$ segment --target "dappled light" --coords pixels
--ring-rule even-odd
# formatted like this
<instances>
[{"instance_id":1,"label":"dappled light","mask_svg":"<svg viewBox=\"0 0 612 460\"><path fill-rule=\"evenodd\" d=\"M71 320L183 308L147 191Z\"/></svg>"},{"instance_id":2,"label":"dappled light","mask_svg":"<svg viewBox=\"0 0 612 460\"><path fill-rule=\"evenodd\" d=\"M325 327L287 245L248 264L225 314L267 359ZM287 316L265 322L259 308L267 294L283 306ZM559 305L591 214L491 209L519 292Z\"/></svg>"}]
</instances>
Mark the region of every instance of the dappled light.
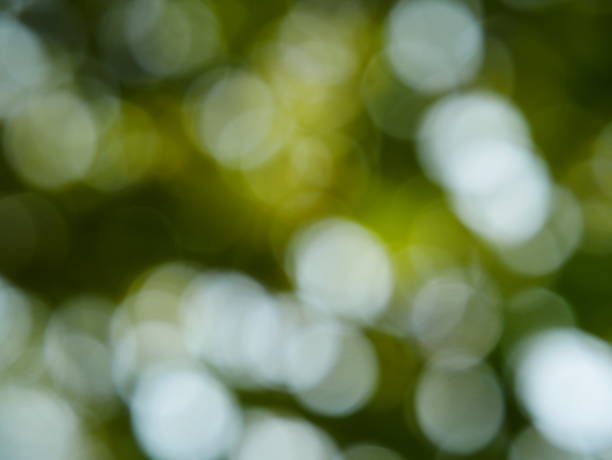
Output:
<instances>
[{"instance_id":1,"label":"dappled light","mask_svg":"<svg viewBox=\"0 0 612 460\"><path fill-rule=\"evenodd\" d=\"M609 48L612 8L607 1L515 0L113 0L109 1L5 0L0 8L0 460L579 460L612 460L612 99Z\"/></svg>"}]
</instances>

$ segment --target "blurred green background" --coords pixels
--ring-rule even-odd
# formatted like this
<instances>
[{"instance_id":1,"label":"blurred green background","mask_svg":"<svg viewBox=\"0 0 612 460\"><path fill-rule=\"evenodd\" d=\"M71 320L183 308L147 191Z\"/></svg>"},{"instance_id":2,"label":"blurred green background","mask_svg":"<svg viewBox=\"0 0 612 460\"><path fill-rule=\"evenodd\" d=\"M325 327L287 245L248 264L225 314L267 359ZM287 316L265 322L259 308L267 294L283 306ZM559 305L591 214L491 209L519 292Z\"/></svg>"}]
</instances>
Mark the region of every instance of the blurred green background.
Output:
<instances>
[{"instance_id":1,"label":"blurred green background","mask_svg":"<svg viewBox=\"0 0 612 460\"><path fill-rule=\"evenodd\" d=\"M2 0L0 16L0 459L348 459L612 459L612 213L612 4L604 0L339 0L335 1L243 0Z\"/></svg>"}]
</instances>

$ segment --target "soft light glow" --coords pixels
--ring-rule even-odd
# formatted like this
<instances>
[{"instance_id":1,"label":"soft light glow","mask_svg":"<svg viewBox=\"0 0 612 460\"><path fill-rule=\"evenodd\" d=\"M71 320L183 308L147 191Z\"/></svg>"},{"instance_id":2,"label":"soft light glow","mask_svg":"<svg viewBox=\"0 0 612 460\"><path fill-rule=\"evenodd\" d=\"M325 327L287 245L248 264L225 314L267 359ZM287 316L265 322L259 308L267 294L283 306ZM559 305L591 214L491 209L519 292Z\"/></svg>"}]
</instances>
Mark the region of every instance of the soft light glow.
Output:
<instances>
[{"instance_id":1,"label":"soft light glow","mask_svg":"<svg viewBox=\"0 0 612 460\"><path fill-rule=\"evenodd\" d=\"M374 352L368 341L356 331L333 323L320 323L308 327L289 344L288 361L289 372L288 379L290 388L301 402L311 410L324 414L337 416L349 414L359 409L366 403L373 391L377 382L377 364Z\"/></svg>"},{"instance_id":2,"label":"soft light glow","mask_svg":"<svg viewBox=\"0 0 612 460\"><path fill-rule=\"evenodd\" d=\"M95 156L97 143L97 128L89 107L76 95L66 91L43 94L29 100L9 121L5 138L8 158L17 173L25 180L36 186L52 189L71 184L84 178L88 172Z\"/></svg>"},{"instance_id":3,"label":"soft light glow","mask_svg":"<svg viewBox=\"0 0 612 460\"><path fill-rule=\"evenodd\" d=\"M114 342L112 368L114 385L119 394L125 398L129 396L133 390L133 386L140 376L151 368L166 363L182 362L188 359L188 355L183 343L183 339L178 329L165 322L157 321L144 321L136 325L122 325L125 329L120 332Z\"/></svg>"},{"instance_id":4,"label":"soft light glow","mask_svg":"<svg viewBox=\"0 0 612 460\"><path fill-rule=\"evenodd\" d=\"M257 61L279 100L285 109L284 118L294 118L297 129L304 128L307 134L323 131L328 133L344 125L356 115L359 108L354 91L354 77L358 75L360 52L363 48L363 38L368 32L365 11L361 2L350 1L334 4L332 8L322 8L323 4L297 2L280 23L274 41L259 46L256 55Z\"/></svg>"},{"instance_id":5,"label":"soft light glow","mask_svg":"<svg viewBox=\"0 0 612 460\"><path fill-rule=\"evenodd\" d=\"M80 437L78 420L68 404L47 390L19 385L5 385L0 388L0 458L15 460L32 460L36 459L55 460L64 460L70 458L79 458Z\"/></svg>"},{"instance_id":6,"label":"soft light glow","mask_svg":"<svg viewBox=\"0 0 612 460\"><path fill-rule=\"evenodd\" d=\"M244 436L234 458L238 460L328 460L335 458L336 450L332 442L327 436L314 426L307 422L296 418L282 417L264 413L262 414L255 414L247 428Z\"/></svg>"},{"instance_id":7,"label":"soft light glow","mask_svg":"<svg viewBox=\"0 0 612 460\"><path fill-rule=\"evenodd\" d=\"M279 378L278 360L273 360L276 354L275 347L281 320L272 300L258 283L246 276L238 273L231 272L209 274L195 279L186 292L182 309L182 324L187 346L194 355L203 358L227 374L244 382L245 376L250 380L260 378L264 380ZM268 359L276 361L268 363Z\"/></svg>"},{"instance_id":8,"label":"soft light glow","mask_svg":"<svg viewBox=\"0 0 612 460\"><path fill-rule=\"evenodd\" d=\"M333 183L336 144L320 137L294 137L291 142L291 149L277 156L263 167L249 173L246 178L253 193L261 200L291 214L318 202L326 188Z\"/></svg>"},{"instance_id":9,"label":"soft light glow","mask_svg":"<svg viewBox=\"0 0 612 460\"><path fill-rule=\"evenodd\" d=\"M476 194L458 194L453 197L453 205L458 215L467 226L490 241L503 246L519 244L525 241L541 229L548 215L550 204L550 188L547 172L542 163L530 156L528 161L520 163L520 169L505 171L500 181L492 186L488 193ZM479 174L485 177L490 171L480 169ZM488 153L495 157L500 151L492 150Z\"/></svg>"},{"instance_id":10,"label":"soft light glow","mask_svg":"<svg viewBox=\"0 0 612 460\"><path fill-rule=\"evenodd\" d=\"M255 295L261 293L259 286L247 277L239 274L231 273L206 276L196 279L186 294L182 315L182 326L187 346L193 354L207 360L212 364L227 370L239 370L241 364L237 339L246 302Z\"/></svg>"},{"instance_id":11,"label":"soft light glow","mask_svg":"<svg viewBox=\"0 0 612 460\"><path fill-rule=\"evenodd\" d=\"M477 360L487 355L498 342L501 331L501 318L498 299L493 289L485 283L478 285L469 284L466 276L459 272L451 272L428 280L417 292L410 313L410 331L429 355L449 352L465 354Z\"/></svg>"},{"instance_id":12,"label":"soft light glow","mask_svg":"<svg viewBox=\"0 0 612 460\"><path fill-rule=\"evenodd\" d=\"M25 26L4 12L0 17L0 117L6 116L23 102L25 98L45 84L50 72L48 59L38 38Z\"/></svg>"},{"instance_id":13,"label":"soft light glow","mask_svg":"<svg viewBox=\"0 0 612 460\"><path fill-rule=\"evenodd\" d=\"M164 76L183 73L194 69L211 59L219 50L220 44L219 29L216 18L203 2L184 0L173 1L159 0L132 0L127 6L124 23L124 31L128 44L135 58L144 70L156 76Z\"/></svg>"},{"instance_id":14,"label":"soft light glow","mask_svg":"<svg viewBox=\"0 0 612 460\"><path fill-rule=\"evenodd\" d=\"M528 240L542 228L548 218L552 199L551 184L547 169L542 160L533 153L528 130L524 119L510 103L499 96L482 91L445 97L428 111L419 130L419 157L428 175L448 191L454 210L465 225L496 246L515 246Z\"/></svg>"},{"instance_id":15,"label":"soft light glow","mask_svg":"<svg viewBox=\"0 0 612 460\"><path fill-rule=\"evenodd\" d=\"M210 152L215 159L224 166L233 169L251 169L260 165L277 153L288 134L285 122L282 118L273 92L266 82L253 73L240 70L228 70L205 95L196 121L199 138L202 147Z\"/></svg>"},{"instance_id":16,"label":"soft light glow","mask_svg":"<svg viewBox=\"0 0 612 460\"><path fill-rule=\"evenodd\" d=\"M304 84L326 86L343 84L352 74L356 68L357 60L349 39L353 20L356 12L344 11L343 22L335 21L332 14L325 15L303 4L299 4L283 21L278 34L278 46L276 50L279 54L279 66L278 71L286 74L289 78L300 81ZM352 9L356 10L355 5L351 5Z\"/></svg>"},{"instance_id":17,"label":"soft light glow","mask_svg":"<svg viewBox=\"0 0 612 460\"><path fill-rule=\"evenodd\" d=\"M434 104L427 112L419 129L420 156L427 173L441 184L446 184L445 173L452 174L451 168L443 163L450 161L461 162L462 158L457 156L456 147L469 145L476 141L489 140L526 147L531 144L529 128L523 116L510 101L494 93L481 91L470 91L446 96Z\"/></svg>"},{"instance_id":18,"label":"soft light glow","mask_svg":"<svg viewBox=\"0 0 612 460\"><path fill-rule=\"evenodd\" d=\"M182 300L186 290L198 273L194 268L187 264L179 262L170 262L155 267L135 284L134 292L125 303L129 310L130 317L136 321L161 321L173 325L178 325L181 315Z\"/></svg>"},{"instance_id":19,"label":"soft light glow","mask_svg":"<svg viewBox=\"0 0 612 460\"><path fill-rule=\"evenodd\" d=\"M133 425L139 441L152 458L163 460L202 460L219 458L229 452L237 438L240 428L240 414L231 394L217 381L211 376L200 370L194 368L169 366L153 369L144 375L138 384L130 404Z\"/></svg>"},{"instance_id":20,"label":"soft light glow","mask_svg":"<svg viewBox=\"0 0 612 460\"><path fill-rule=\"evenodd\" d=\"M530 414L536 427L549 441L558 446L575 452L588 453L598 452L612 445L612 355L612 351L606 343L576 329L555 329L538 334L521 346L517 352L516 383L516 390L525 407Z\"/></svg>"},{"instance_id":21,"label":"soft light glow","mask_svg":"<svg viewBox=\"0 0 612 460\"><path fill-rule=\"evenodd\" d=\"M391 295L393 287L393 273L391 263L385 248L376 236L360 225L343 219L332 218L317 223L299 233L294 241L293 252L293 272L301 298L308 304L320 310L361 321L371 321L382 313Z\"/></svg>"},{"instance_id":22,"label":"soft light glow","mask_svg":"<svg viewBox=\"0 0 612 460\"><path fill-rule=\"evenodd\" d=\"M470 80L479 69L483 52L482 34L480 26L471 11L459 2L443 0L419 1L401 1L391 10L387 30L387 55L399 77L408 85L421 92L436 92L451 89Z\"/></svg>"},{"instance_id":23,"label":"soft light glow","mask_svg":"<svg viewBox=\"0 0 612 460\"><path fill-rule=\"evenodd\" d=\"M578 247L582 237L583 223L582 212L579 202L569 189L557 188L550 217L543 228L542 228L528 240L517 246L498 248L498 253L502 261L510 268L519 273L532 276L538 276L553 272L562 266Z\"/></svg>"},{"instance_id":24,"label":"soft light glow","mask_svg":"<svg viewBox=\"0 0 612 460\"><path fill-rule=\"evenodd\" d=\"M264 385L277 385L285 383L285 363L283 358L285 354L286 340L291 332L291 325L279 307L271 298L261 302L255 302L251 304L243 319L242 331L240 335L240 343L242 347L242 358L244 367L253 379Z\"/></svg>"},{"instance_id":25,"label":"soft light glow","mask_svg":"<svg viewBox=\"0 0 612 460\"><path fill-rule=\"evenodd\" d=\"M29 301L25 295L7 283L4 279L0 278L0 370L4 367L13 362L23 351L26 346L30 333L31 325L32 321Z\"/></svg>"},{"instance_id":26,"label":"soft light glow","mask_svg":"<svg viewBox=\"0 0 612 460\"><path fill-rule=\"evenodd\" d=\"M443 338L455 328L463 316L470 298L473 294L473 289L468 285L459 281L448 280L447 282L430 282L417 293L411 315L412 330L419 340L425 343L434 343Z\"/></svg>"},{"instance_id":27,"label":"soft light glow","mask_svg":"<svg viewBox=\"0 0 612 460\"><path fill-rule=\"evenodd\" d=\"M44 355L46 367L54 382L67 391L80 403L98 403L107 409L114 398L114 391L111 372L112 360L111 352L106 342L106 331L109 320L109 310L113 307L102 299L82 297L73 300L54 314L46 329L44 344Z\"/></svg>"},{"instance_id":28,"label":"soft light glow","mask_svg":"<svg viewBox=\"0 0 612 460\"><path fill-rule=\"evenodd\" d=\"M416 395L416 409L419 422L426 436L435 444L444 451L461 454L467 454L480 450L495 437L503 420L504 412L503 395L496 377L488 367L480 366L460 370L434 365L425 371L418 385Z\"/></svg>"}]
</instances>

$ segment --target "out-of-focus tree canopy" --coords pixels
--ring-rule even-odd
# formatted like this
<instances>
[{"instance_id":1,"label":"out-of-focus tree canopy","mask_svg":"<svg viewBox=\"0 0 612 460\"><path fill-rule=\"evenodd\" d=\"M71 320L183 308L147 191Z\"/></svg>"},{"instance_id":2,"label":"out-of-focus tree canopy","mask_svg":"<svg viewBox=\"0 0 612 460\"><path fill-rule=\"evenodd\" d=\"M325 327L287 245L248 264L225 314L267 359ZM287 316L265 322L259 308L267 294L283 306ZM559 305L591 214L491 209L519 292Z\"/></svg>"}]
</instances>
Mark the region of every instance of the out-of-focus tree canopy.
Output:
<instances>
[{"instance_id":1,"label":"out-of-focus tree canopy","mask_svg":"<svg viewBox=\"0 0 612 460\"><path fill-rule=\"evenodd\" d=\"M303 0L2 0L0 16L0 459L314 460L483 459L536 460L612 459L612 58L612 3L605 0Z\"/></svg>"}]
</instances>

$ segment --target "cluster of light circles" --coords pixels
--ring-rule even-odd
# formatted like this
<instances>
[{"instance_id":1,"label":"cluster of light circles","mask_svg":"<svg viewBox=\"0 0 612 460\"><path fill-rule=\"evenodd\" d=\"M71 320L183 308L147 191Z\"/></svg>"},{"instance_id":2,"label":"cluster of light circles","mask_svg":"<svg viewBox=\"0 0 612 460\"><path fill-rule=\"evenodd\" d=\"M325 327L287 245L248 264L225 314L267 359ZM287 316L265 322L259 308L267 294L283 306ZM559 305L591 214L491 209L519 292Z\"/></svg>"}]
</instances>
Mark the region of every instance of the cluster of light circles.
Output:
<instances>
[{"instance_id":1,"label":"cluster of light circles","mask_svg":"<svg viewBox=\"0 0 612 460\"><path fill-rule=\"evenodd\" d=\"M20 111L12 117L8 125L5 140L9 160L17 172L28 182L46 188L57 188L85 178L95 158L98 134L96 124L90 109L76 94L65 91L55 91L33 97L27 101Z\"/></svg>"},{"instance_id":2,"label":"cluster of light circles","mask_svg":"<svg viewBox=\"0 0 612 460\"><path fill-rule=\"evenodd\" d=\"M80 445L79 422L78 418L68 403L47 389L14 384L1 384L0 389L0 457L23 460L30 459L47 458L51 460L60 460L68 458L85 458Z\"/></svg>"},{"instance_id":3,"label":"cluster of light circles","mask_svg":"<svg viewBox=\"0 0 612 460\"><path fill-rule=\"evenodd\" d=\"M76 299L51 316L43 303L0 278L0 373L2 380L0 387L0 457L15 459L38 459L47 458L53 460L94 458L105 459L96 443L87 431L84 421L98 420L112 409L113 391L108 372L108 360L105 354L105 338L94 339L96 331L105 330L105 322L95 315L89 315L97 301L93 299Z\"/></svg>"},{"instance_id":4,"label":"cluster of light circles","mask_svg":"<svg viewBox=\"0 0 612 460\"><path fill-rule=\"evenodd\" d=\"M144 110L133 104L121 101L112 87L92 76L78 75L70 60L56 55L38 35L18 19L7 13L0 15L0 117L6 122L3 141L4 151L9 164L26 184L41 189L53 191L83 183L106 192L112 192L137 182L152 173L159 157L160 141L154 121ZM207 36L217 34L212 24L204 33L207 37L183 37L185 44L194 56L177 54L174 45L164 42L174 40L177 34L159 29L165 14L170 15L178 28L183 29L183 19L192 29L201 27L193 21L216 21L207 8L200 3L190 1L166 3L161 1L155 3L134 2L124 13L139 23L129 28L146 50L134 50L146 71L165 76L198 68L211 58L218 46L218 39ZM165 37L161 42L152 39L152 35Z\"/></svg>"},{"instance_id":5,"label":"cluster of light circles","mask_svg":"<svg viewBox=\"0 0 612 460\"><path fill-rule=\"evenodd\" d=\"M533 153L527 125L523 118L509 101L493 93L470 92L445 97L435 104L427 113L422 123L419 134L419 155L427 174L449 192L454 209L467 226L495 245L506 246L518 245L528 240L542 228L549 214L552 198L552 189L547 169L541 160Z\"/></svg>"},{"instance_id":6,"label":"cluster of light circles","mask_svg":"<svg viewBox=\"0 0 612 460\"><path fill-rule=\"evenodd\" d=\"M504 419L504 401L503 392L494 372L484 361L489 353L496 347L502 334L502 321L501 300L492 283L476 268L455 268L436 271L435 275L427 277L416 289L411 299L408 314L408 332L418 345L427 362L427 367L419 378L414 401L416 417L425 436L443 451L461 455L470 454L482 449L496 437Z\"/></svg>"},{"instance_id":7,"label":"cluster of light circles","mask_svg":"<svg viewBox=\"0 0 612 460\"><path fill-rule=\"evenodd\" d=\"M215 459L401 459L397 453L377 445L362 444L340 449L325 432L304 419L260 410L242 411L235 392L262 391L288 392L308 413L341 418L366 408L379 384L378 354L364 328L379 328L400 285L391 252L374 232L346 218L331 217L298 229L286 252L286 270L296 292L275 294L245 273L202 270L180 263L161 265L140 279L117 308L104 299L88 296L72 298L47 316L44 305L0 279L0 373L8 370L28 384L4 382L0 385L0 457L15 459L96 458L81 421L98 422L112 416L122 402L128 407L136 439L151 458L166 460ZM493 92L462 89L477 76L485 55L484 34L476 11L456 0L402 0L388 13L383 51L370 61L361 85L363 102L354 96L362 60L359 35L368 24L360 4L350 2L328 16L311 4L297 4L273 29L273 39L253 46L251 66L208 69L186 93L185 114L195 145L225 170L238 172L259 199L291 208L312 199L333 181L338 159L350 149L342 131L363 103L377 127L404 140L416 133L419 158L428 176L446 191L453 209L463 224L490 244L503 263L518 274L538 276L556 271L576 249L583 231L580 205L569 190L556 186L533 144L526 120L509 100ZM527 289L516 294L503 312L501 296L478 268L459 268L446 262L430 269L415 289L399 329L410 336L427 361L410 404L423 435L444 453L468 455L483 449L497 437L505 415L503 388L486 359L500 342L515 371L516 391L531 423L512 443L510 460L606 458L612 450L612 351L606 343L576 329L570 305L547 289ZM154 173L165 147L155 119L135 103L124 102L103 84L89 93L61 69L45 43L28 27L7 13L0 15L0 111L7 162L26 184L51 191L82 182L105 192L114 192ZM105 63L119 80L148 82L197 76L224 53L223 35L214 9L197 0L132 0L113 3L99 27ZM33 254L51 252L42 235L62 249L66 242L66 221L55 206L36 195L17 194L0 198L0 220L12 223L11 236L1 250L15 267L28 264ZM608 194L610 128L601 133L591 165L601 188ZM505 0L512 5L537 7L548 0ZM418 107L441 95L417 125ZM399 118L388 110L397 103Z\"/></svg>"},{"instance_id":8,"label":"cluster of light circles","mask_svg":"<svg viewBox=\"0 0 612 460\"><path fill-rule=\"evenodd\" d=\"M417 131L418 151L421 162L428 176L448 192L453 209L465 225L492 245L504 263L513 270L526 275L540 275L554 271L572 254L580 239L582 227L579 205L568 190L557 190L551 181L547 167L535 151L526 121L510 101L495 93L471 90L446 95L427 110ZM378 92L392 91L394 101L391 107L400 111L400 118L405 119L404 133L410 138L414 129L414 120L405 117L399 104L406 104L412 113L419 112L424 104L412 92L434 94L457 89L471 81L479 71L484 52L483 35L477 16L463 3L448 0L399 2L390 13L386 30L385 56L398 78L406 87L403 91L393 90L390 82L374 83L381 75L369 77L366 96L367 106L375 122L395 136L403 129L384 119L367 97L373 91L375 102ZM383 85L383 89L378 89L373 84Z\"/></svg>"},{"instance_id":9,"label":"cluster of light circles","mask_svg":"<svg viewBox=\"0 0 612 460\"><path fill-rule=\"evenodd\" d=\"M272 36L254 44L250 53L249 65L218 67L205 72L193 82L185 96L184 111L187 130L199 150L211 158L230 174L239 172L254 196L265 204L288 213L297 213L316 204L333 182L336 163L342 160L354 143L343 130L344 126L358 114L359 104L351 89L356 86L361 54L360 35L367 23L363 7L355 2L347 2L330 11L308 2L296 4L274 28Z\"/></svg>"},{"instance_id":10,"label":"cluster of light circles","mask_svg":"<svg viewBox=\"0 0 612 460\"><path fill-rule=\"evenodd\" d=\"M233 386L251 388L266 387L289 391L305 406L318 413L340 416L356 411L365 404L375 388L377 375L376 357L367 339L356 329L300 308L297 302L285 296L274 297L251 279L237 273L218 273L195 279L185 298L183 327L187 345L192 353L222 372Z\"/></svg>"},{"instance_id":11,"label":"cluster of light circles","mask_svg":"<svg viewBox=\"0 0 612 460\"><path fill-rule=\"evenodd\" d=\"M283 451L277 442L271 447L269 436L280 436L286 425L288 440L304 435L305 450L312 441L315 452L324 447L316 430L303 423L284 422L253 431L248 421L246 431L241 435L242 416L230 388L240 391L256 391L264 389L287 392L311 412L336 417L348 415L364 407L376 389L378 374L377 356L367 338L357 327L346 323L331 313L305 307L294 295L271 293L250 277L236 272L200 272L189 266L175 263L159 266L141 279L114 315L111 325L112 368L109 372L117 392L130 407L135 431L145 450L154 458L212 458L237 449L238 458L253 458L260 451L274 450L266 458ZM207 427L211 436L196 436L192 430ZM323 452L312 458L332 458ZM296 447L289 440L287 450Z\"/></svg>"},{"instance_id":12,"label":"cluster of light circles","mask_svg":"<svg viewBox=\"0 0 612 460\"><path fill-rule=\"evenodd\" d=\"M580 208L570 192L564 189L555 189L543 161L534 153L526 123L510 102L493 93L470 92L445 97L434 105L425 116L419 132L419 156L428 175L448 191L453 208L464 224L492 245L504 263L518 272L530 275L539 275L556 270L573 252L580 240L582 225Z\"/></svg>"},{"instance_id":13,"label":"cluster of light circles","mask_svg":"<svg viewBox=\"0 0 612 460\"><path fill-rule=\"evenodd\" d=\"M376 445L354 446L341 453L326 434L304 420L257 411L243 413L231 390L271 389L290 392L308 411L329 416L344 416L364 407L377 385L377 358L367 338L346 320L363 322L363 316L305 305L292 296L270 293L252 278L235 272L201 272L188 265L175 263L159 266L140 279L111 320L106 300L90 297L76 297L56 311L47 323L40 362L64 398L44 387L2 386L0 400L6 418L0 417L1 448L15 458L37 458L42 445L50 458L64 458L67 452L85 453L89 447L80 427L81 419L100 418L113 407L116 393L128 404L137 440L152 458L168 459L215 458L226 455L239 459L262 458L400 458L393 452ZM443 451L465 455L480 450L495 438L504 419L504 395L495 374L482 360L500 338L496 294L486 281L465 271L452 271L426 282L417 293L410 319L411 330L430 360L417 381L414 403L417 419L425 436ZM516 375L516 390L539 433L525 432L512 446L512 459L537 455L580 455L609 450L611 408L606 396L612 374L612 353L606 344L574 329L549 329L556 326L573 324L571 311L561 298L541 288L517 293L508 312L518 321L528 314L535 321L531 331L515 324L507 341ZM8 327L0 330L4 350L2 366L9 366L26 351L33 319L29 298L4 282L0 305ZM25 428L8 421L15 417L32 427L38 413L57 424L47 442L32 444L16 432ZM353 222L334 220L306 229L327 229L330 222L337 224L351 235L354 230L377 248L376 238ZM344 270L363 270L352 261ZM48 439L35 428L26 432ZM298 234L296 248L305 239Z\"/></svg>"}]
</instances>

